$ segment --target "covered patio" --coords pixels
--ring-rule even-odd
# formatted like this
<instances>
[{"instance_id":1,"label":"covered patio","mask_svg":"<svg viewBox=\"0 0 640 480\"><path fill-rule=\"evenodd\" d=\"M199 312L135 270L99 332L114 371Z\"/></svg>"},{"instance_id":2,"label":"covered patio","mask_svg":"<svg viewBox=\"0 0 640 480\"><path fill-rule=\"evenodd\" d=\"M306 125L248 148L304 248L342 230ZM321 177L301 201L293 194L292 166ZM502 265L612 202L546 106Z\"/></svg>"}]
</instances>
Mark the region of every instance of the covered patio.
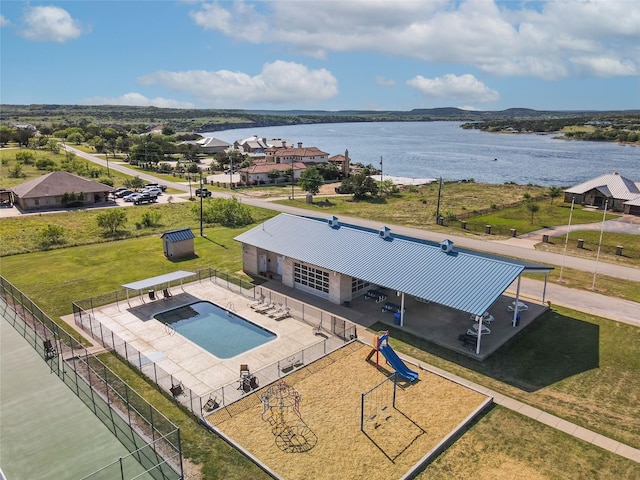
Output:
<instances>
[{"instance_id":1,"label":"covered patio","mask_svg":"<svg viewBox=\"0 0 640 480\"><path fill-rule=\"evenodd\" d=\"M464 345L457 337L465 333L475 323L470 314L434 303L425 303L406 296L405 303L404 325L400 327L397 319L392 312L382 310L383 302L378 303L374 300L362 296L355 298L348 306L338 305L314 295L285 286L277 280L271 280L259 287L294 299L344 318L364 328L369 328L379 322L395 327L440 346L480 361L484 360L513 338L522 332L548 310L548 306L529 299L519 299L527 305L527 311L520 311L520 319L517 326L513 326L513 312L508 309L515 297L507 293L500 296L489 311L495 320L487 326L492 333L481 336L482 347L480 353L476 353L475 349ZM382 290L388 294L387 300L399 304L401 299L396 295L397 291ZM359 336L364 338L363 331L359 329Z\"/></svg>"}]
</instances>

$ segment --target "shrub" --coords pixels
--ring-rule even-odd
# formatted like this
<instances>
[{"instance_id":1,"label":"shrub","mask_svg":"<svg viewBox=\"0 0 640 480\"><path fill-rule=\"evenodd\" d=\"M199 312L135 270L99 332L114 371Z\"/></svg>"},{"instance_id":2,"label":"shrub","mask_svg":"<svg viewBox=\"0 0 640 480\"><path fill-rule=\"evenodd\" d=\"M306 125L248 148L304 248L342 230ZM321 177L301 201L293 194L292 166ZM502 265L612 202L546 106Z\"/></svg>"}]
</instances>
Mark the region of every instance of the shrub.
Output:
<instances>
[{"instance_id":1,"label":"shrub","mask_svg":"<svg viewBox=\"0 0 640 480\"><path fill-rule=\"evenodd\" d=\"M147 228L151 228L155 227L160 226L160 222L161 214L156 211L148 211L143 213L140 222L136 223L136 228L138 229Z\"/></svg>"},{"instance_id":2,"label":"shrub","mask_svg":"<svg viewBox=\"0 0 640 480\"><path fill-rule=\"evenodd\" d=\"M61 244L65 243L64 236L64 229L62 226L49 224L40 230L38 234L38 240L41 246L48 247L52 245Z\"/></svg>"},{"instance_id":3,"label":"shrub","mask_svg":"<svg viewBox=\"0 0 640 480\"><path fill-rule=\"evenodd\" d=\"M35 167L39 170L52 170L53 168L56 164L56 162L51 159L47 158L40 158L35 161Z\"/></svg>"},{"instance_id":4,"label":"shrub","mask_svg":"<svg viewBox=\"0 0 640 480\"><path fill-rule=\"evenodd\" d=\"M251 224L254 221L249 208L241 203L234 197L230 199L218 198L207 201L202 213L203 219L206 223L217 223L226 227L239 227ZM192 206L192 211L197 218L200 218L200 206L197 204Z\"/></svg>"}]
</instances>

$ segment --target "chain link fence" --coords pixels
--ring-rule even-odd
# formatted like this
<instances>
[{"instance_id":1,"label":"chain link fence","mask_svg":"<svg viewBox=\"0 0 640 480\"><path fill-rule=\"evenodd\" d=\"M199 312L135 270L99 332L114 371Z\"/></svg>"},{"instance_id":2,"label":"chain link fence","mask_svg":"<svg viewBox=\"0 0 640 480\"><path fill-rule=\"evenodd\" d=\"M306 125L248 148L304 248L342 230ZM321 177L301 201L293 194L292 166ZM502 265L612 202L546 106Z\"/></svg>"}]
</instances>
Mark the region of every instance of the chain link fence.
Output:
<instances>
[{"instance_id":1,"label":"chain link fence","mask_svg":"<svg viewBox=\"0 0 640 480\"><path fill-rule=\"evenodd\" d=\"M140 475L140 464L146 474L155 479L173 480L183 478L181 441L179 429L76 340L63 330L25 295L0 275L0 306L3 310L3 315L40 355L50 368L93 412L131 453L128 457L102 469L103 475L90 478L131 479Z\"/></svg>"}]
</instances>

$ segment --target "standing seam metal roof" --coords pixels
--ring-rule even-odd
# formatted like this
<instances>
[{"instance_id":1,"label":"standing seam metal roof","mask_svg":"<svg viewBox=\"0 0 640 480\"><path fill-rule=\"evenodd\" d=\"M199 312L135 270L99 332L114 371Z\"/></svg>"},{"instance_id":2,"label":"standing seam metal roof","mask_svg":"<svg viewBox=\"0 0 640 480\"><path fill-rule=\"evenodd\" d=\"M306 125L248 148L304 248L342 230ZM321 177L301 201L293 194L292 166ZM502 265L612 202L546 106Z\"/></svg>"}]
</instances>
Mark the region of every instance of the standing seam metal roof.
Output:
<instances>
[{"instance_id":1,"label":"standing seam metal roof","mask_svg":"<svg viewBox=\"0 0 640 480\"><path fill-rule=\"evenodd\" d=\"M492 305L525 268L523 264L504 259L492 258L466 251L444 252L440 245L408 237L394 236L392 231L389 238L383 239L378 232L360 227L342 224L331 228L327 220L323 220L286 214L281 214L236 237L237 241L323 268L367 281L371 283L476 315L481 315Z\"/></svg>"},{"instance_id":2,"label":"standing seam metal roof","mask_svg":"<svg viewBox=\"0 0 640 480\"><path fill-rule=\"evenodd\" d=\"M172 242L172 243L176 242L196 238L192 231L188 228L183 229L165 232L161 237L162 238L167 237L168 241Z\"/></svg>"}]
</instances>

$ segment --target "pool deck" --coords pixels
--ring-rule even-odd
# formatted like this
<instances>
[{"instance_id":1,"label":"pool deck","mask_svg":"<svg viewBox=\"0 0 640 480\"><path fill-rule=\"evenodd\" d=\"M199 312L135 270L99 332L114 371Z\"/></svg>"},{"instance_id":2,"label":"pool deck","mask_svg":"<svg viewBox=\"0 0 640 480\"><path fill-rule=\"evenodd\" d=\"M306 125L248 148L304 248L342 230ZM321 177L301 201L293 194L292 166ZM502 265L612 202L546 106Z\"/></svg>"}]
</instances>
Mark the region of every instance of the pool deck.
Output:
<instances>
[{"instance_id":1,"label":"pool deck","mask_svg":"<svg viewBox=\"0 0 640 480\"><path fill-rule=\"evenodd\" d=\"M231 384L239 379L240 365L246 363L253 372L293 355L303 349L323 342L324 338L313 333L315 328L292 317L277 321L250 308L251 300L208 281L172 288L172 296L151 301L147 298L139 297L94 309L94 318L123 340L199 396L203 396L223 386ZM220 359L183 337L161 322L152 318L155 314L199 301L210 301L276 334L278 338L229 359Z\"/></svg>"}]
</instances>

